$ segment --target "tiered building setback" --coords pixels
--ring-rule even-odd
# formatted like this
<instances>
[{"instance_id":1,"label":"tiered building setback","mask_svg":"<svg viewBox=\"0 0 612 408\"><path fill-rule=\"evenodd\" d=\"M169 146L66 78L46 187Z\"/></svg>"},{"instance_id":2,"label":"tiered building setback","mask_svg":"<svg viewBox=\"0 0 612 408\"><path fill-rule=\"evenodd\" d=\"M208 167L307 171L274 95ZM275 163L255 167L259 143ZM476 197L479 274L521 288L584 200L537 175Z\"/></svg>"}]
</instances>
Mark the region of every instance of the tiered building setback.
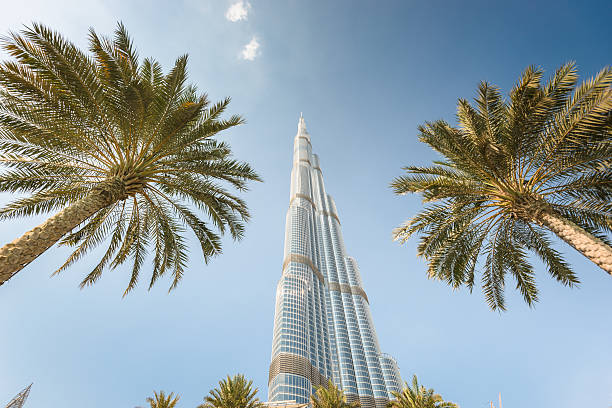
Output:
<instances>
[{"instance_id":1,"label":"tiered building setback","mask_svg":"<svg viewBox=\"0 0 612 408\"><path fill-rule=\"evenodd\" d=\"M357 262L346 253L338 214L332 197L326 193L318 156L312 153L311 141L303 117L300 116L295 142L289 207L286 219L284 258L281 277L277 287L271 364L269 372L269 402L291 401L307 404L317 385L326 385L330 379L343 390L349 401L359 401L362 408L384 408L393 391L400 391L402 383L397 363L391 356L381 353L369 308L369 300L363 287Z\"/></svg>"}]
</instances>

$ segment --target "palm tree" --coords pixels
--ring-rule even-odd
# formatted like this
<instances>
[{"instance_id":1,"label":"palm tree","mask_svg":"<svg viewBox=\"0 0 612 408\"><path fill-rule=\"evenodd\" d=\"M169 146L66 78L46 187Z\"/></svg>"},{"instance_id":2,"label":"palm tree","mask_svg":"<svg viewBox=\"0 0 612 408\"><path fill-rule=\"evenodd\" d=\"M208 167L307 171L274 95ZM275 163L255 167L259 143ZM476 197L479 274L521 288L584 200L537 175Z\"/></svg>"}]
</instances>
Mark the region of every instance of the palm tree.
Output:
<instances>
[{"instance_id":1,"label":"palm tree","mask_svg":"<svg viewBox=\"0 0 612 408\"><path fill-rule=\"evenodd\" d=\"M405 386L401 392L391 392L395 399L389 401L387 406L390 408L458 408L458 405L452 402L444 401L441 395L435 393L433 389L427 389L423 386L418 384L417 376L414 374L412 382L412 387L405 383Z\"/></svg>"},{"instance_id":2,"label":"palm tree","mask_svg":"<svg viewBox=\"0 0 612 408\"><path fill-rule=\"evenodd\" d=\"M58 211L45 222L0 249L0 285L6 281L54 244L77 246L75 250L55 273L62 271L109 237L108 247L97 265L82 281L81 287L95 283L106 267L115 268L129 260L132 264L131 278L124 295L136 285L143 262L152 247L153 269L149 287L169 270L173 274L172 290L183 275L188 258L184 232L189 228L199 240L205 261L221 252L220 235L228 231L234 239L241 239L249 214L245 202L230 192L228 186L244 192L248 180L261 180L248 164L232 159L230 146L213 138L216 134L244 122L240 116L220 117L230 102L229 98L211 105L206 95L187 83L187 55L179 57L169 73L164 74L159 63L148 58L141 61L124 26L120 22L112 39L98 36L92 28L89 34L89 55L57 33L39 24L2 38L2 47L14 60L0 63L0 162L5 166L0 175L0 191L19 193L20 197L0 209L0 220ZM211 222L204 222L197 213L205 212Z\"/></svg>"},{"instance_id":3,"label":"palm tree","mask_svg":"<svg viewBox=\"0 0 612 408\"><path fill-rule=\"evenodd\" d=\"M227 376L227 378L219 381L219 387L211 390L208 395L204 399L204 403L198 406L198 408L263 408L264 406L256 396L258 389L252 389L252 380L247 381L241 373L232 377Z\"/></svg>"},{"instance_id":4,"label":"palm tree","mask_svg":"<svg viewBox=\"0 0 612 408\"><path fill-rule=\"evenodd\" d=\"M421 140L443 156L430 167L406 166L407 175L394 179L392 186L396 194L421 193L429 205L423 211L394 231L394 238L404 243L413 233L422 233L417 253L428 261L428 277L444 281L455 289L465 284L472 291L477 261L482 258L482 286L487 301L492 309L505 310L504 291L506 273L510 273L527 304L531 305L538 300L532 264L527 257L530 250L547 265L549 273L561 283L571 287L580 281L558 251L552 247L551 232L612 275L612 248L606 236L612 229L612 68L605 68L593 78L576 87L578 77L573 62L560 67L546 84L541 84L542 70L532 67L526 69L506 101L502 98L498 89L484 82L479 85L475 106L460 98L457 105L459 128L440 120L419 126Z\"/></svg>"},{"instance_id":5,"label":"palm tree","mask_svg":"<svg viewBox=\"0 0 612 408\"><path fill-rule=\"evenodd\" d=\"M154 398L148 397L146 401L150 404L150 408L175 408L180 398L181 397L177 395L175 398L173 393L170 393L167 397L162 390L160 393L154 392Z\"/></svg>"},{"instance_id":6,"label":"palm tree","mask_svg":"<svg viewBox=\"0 0 612 408\"><path fill-rule=\"evenodd\" d=\"M341 390L329 380L327 387L321 386L316 386L316 392L311 397L311 402L312 408L357 408L361 405L357 402L348 403L343 391Z\"/></svg>"}]
</instances>

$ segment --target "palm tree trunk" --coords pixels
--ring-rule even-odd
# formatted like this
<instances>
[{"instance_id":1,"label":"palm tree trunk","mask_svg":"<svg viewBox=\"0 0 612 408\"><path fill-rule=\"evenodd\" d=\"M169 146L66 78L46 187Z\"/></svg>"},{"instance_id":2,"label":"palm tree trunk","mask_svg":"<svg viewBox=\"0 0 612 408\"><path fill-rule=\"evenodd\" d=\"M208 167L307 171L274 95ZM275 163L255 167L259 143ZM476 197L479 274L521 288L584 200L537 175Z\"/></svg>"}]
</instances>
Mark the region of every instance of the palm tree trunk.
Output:
<instances>
[{"instance_id":1,"label":"palm tree trunk","mask_svg":"<svg viewBox=\"0 0 612 408\"><path fill-rule=\"evenodd\" d=\"M538 220L543 225L547 227L559 237L611 275L612 275L612 248L600 239L590 233L571 221L561 216L554 211L548 210L541 213Z\"/></svg>"},{"instance_id":2,"label":"palm tree trunk","mask_svg":"<svg viewBox=\"0 0 612 408\"><path fill-rule=\"evenodd\" d=\"M5 282L57 242L74 228L101 209L106 207L121 199L125 198L125 188L122 182L103 182L91 190L90 194L54 215L46 221L0 249L0 286Z\"/></svg>"}]
</instances>

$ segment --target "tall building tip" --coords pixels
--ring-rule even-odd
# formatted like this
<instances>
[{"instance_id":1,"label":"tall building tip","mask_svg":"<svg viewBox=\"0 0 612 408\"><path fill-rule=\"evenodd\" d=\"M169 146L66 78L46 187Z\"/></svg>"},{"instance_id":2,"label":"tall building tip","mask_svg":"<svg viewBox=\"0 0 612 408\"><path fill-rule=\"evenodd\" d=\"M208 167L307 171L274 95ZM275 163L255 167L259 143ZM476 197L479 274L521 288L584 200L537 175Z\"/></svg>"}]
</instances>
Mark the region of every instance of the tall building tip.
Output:
<instances>
[{"instance_id":1,"label":"tall building tip","mask_svg":"<svg viewBox=\"0 0 612 408\"><path fill-rule=\"evenodd\" d=\"M298 134L301 135L306 135L308 134L302 112L300 112L300 116L298 126Z\"/></svg>"}]
</instances>

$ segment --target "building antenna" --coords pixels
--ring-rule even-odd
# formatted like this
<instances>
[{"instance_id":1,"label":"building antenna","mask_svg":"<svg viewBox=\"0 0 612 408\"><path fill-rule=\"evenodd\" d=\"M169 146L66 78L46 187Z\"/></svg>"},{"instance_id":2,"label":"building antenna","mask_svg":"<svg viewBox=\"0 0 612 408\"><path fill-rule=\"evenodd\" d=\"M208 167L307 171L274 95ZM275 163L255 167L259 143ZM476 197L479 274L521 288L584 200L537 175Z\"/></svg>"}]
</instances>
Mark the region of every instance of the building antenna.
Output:
<instances>
[{"instance_id":1,"label":"building antenna","mask_svg":"<svg viewBox=\"0 0 612 408\"><path fill-rule=\"evenodd\" d=\"M30 392L31 386L34 384L32 383L24 389L18 394L7 404L5 408L22 408L28 397Z\"/></svg>"}]
</instances>

